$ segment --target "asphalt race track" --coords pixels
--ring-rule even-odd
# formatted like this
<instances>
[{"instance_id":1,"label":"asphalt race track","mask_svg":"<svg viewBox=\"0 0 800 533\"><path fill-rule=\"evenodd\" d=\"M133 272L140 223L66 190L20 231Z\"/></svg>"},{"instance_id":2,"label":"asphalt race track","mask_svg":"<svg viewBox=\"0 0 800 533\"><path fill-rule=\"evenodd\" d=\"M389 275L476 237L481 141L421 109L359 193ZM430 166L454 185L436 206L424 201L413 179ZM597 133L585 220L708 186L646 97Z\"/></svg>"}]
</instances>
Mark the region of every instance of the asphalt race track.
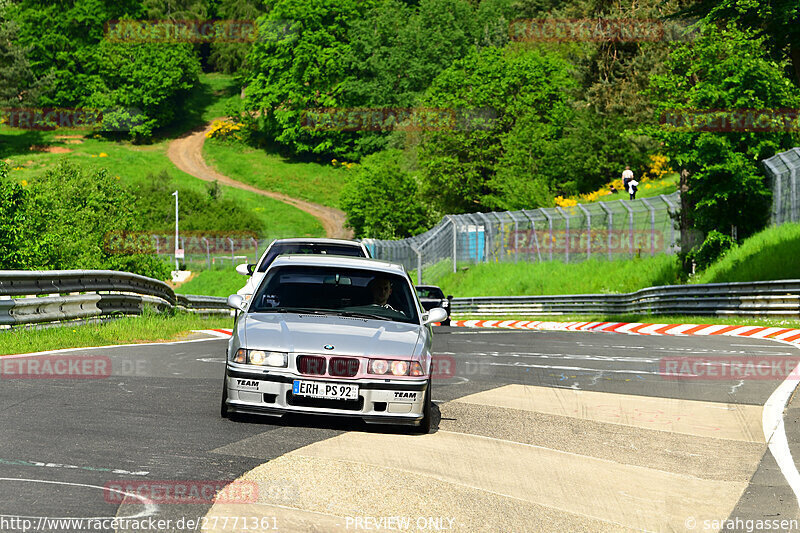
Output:
<instances>
[{"instance_id":1,"label":"asphalt race track","mask_svg":"<svg viewBox=\"0 0 800 533\"><path fill-rule=\"evenodd\" d=\"M313 417L221 419L219 415L225 339L198 339L190 342L76 350L43 357L110 362L110 372L85 379L36 379L3 375L0 381L0 531L231 531L753 531L757 521L800 520L797 499L766 445L762 424L762 408L783 379L670 379L662 374L665 359L695 357L798 358L797 348L768 340L727 337L663 337L597 333L436 328L437 378L433 385L437 428L425 437L390 427L375 427L345 420ZM210 498L191 503L152 491L149 504L130 487L188 487L196 491L242 478L223 492L213 506ZM800 409L790 403L784 418L792 456L800 455ZM43 518L83 518L74 524L49 522ZM88 519L107 518L96 530Z\"/></svg>"}]
</instances>

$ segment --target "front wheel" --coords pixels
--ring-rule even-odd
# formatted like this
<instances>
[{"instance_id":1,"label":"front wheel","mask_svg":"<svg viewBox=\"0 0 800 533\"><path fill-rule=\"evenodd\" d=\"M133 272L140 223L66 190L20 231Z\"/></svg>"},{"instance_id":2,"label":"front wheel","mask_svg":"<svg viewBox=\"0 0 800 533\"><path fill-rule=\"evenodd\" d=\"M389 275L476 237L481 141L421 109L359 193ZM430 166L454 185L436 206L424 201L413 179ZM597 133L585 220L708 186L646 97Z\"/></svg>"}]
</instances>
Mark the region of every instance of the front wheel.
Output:
<instances>
[{"instance_id":1,"label":"front wheel","mask_svg":"<svg viewBox=\"0 0 800 533\"><path fill-rule=\"evenodd\" d=\"M423 418L415 429L415 432L419 434L426 434L430 433L432 422L432 382L429 378L423 409Z\"/></svg>"}]
</instances>

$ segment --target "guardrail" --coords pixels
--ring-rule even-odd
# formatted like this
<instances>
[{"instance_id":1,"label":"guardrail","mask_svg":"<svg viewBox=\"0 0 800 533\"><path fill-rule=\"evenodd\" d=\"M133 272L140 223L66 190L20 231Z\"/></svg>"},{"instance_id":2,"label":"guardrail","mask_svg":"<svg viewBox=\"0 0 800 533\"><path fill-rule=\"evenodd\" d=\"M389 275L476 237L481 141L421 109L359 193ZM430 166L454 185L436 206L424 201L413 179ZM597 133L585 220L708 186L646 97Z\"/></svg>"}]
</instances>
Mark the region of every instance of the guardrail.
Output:
<instances>
[{"instance_id":1,"label":"guardrail","mask_svg":"<svg viewBox=\"0 0 800 533\"><path fill-rule=\"evenodd\" d=\"M800 280L781 280L773 281L681 285L652 287L626 294L597 294L538 296L453 298L451 311L455 318L469 315L492 316L517 315L575 315L579 314L602 315L642 314L661 315L767 315L779 317L800 317Z\"/></svg>"},{"instance_id":2,"label":"guardrail","mask_svg":"<svg viewBox=\"0 0 800 533\"><path fill-rule=\"evenodd\" d=\"M105 270L74 270L70 271L0 271L0 326L16 326L98 318L140 315L148 306L159 311L176 308L183 311L201 314L229 314L230 310L226 304L226 298L206 296L176 294L170 286L161 281L131 273Z\"/></svg>"}]
</instances>

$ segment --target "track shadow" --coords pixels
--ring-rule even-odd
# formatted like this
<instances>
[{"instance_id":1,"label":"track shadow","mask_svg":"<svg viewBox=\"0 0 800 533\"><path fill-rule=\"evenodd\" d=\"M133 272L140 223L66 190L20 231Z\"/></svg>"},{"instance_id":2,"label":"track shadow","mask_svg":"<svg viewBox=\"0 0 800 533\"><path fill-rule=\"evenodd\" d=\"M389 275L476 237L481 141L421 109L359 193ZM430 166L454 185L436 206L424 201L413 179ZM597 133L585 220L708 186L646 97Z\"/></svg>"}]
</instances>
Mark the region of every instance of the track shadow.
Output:
<instances>
[{"instance_id":1,"label":"track shadow","mask_svg":"<svg viewBox=\"0 0 800 533\"><path fill-rule=\"evenodd\" d=\"M368 433L399 434L403 435L416 434L416 427L412 426L384 424L369 424L358 418L331 416L327 415L310 415L289 413L281 417L276 417L241 414L228 415L231 420L240 423L266 425L278 427L289 427L323 429L338 431L356 431ZM430 434L435 433L438 429L441 418L441 411L435 402L432 406L432 421Z\"/></svg>"},{"instance_id":2,"label":"track shadow","mask_svg":"<svg viewBox=\"0 0 800 533\"><path fill-rule=\"evenodd\" d=\"M40 145L45 144L43 132L30 130L20 134L14 134L8 133L8 130L0 130L0 160L16 155L25 154L29 154L31 145Z\"/></svg>"}]
</instances>

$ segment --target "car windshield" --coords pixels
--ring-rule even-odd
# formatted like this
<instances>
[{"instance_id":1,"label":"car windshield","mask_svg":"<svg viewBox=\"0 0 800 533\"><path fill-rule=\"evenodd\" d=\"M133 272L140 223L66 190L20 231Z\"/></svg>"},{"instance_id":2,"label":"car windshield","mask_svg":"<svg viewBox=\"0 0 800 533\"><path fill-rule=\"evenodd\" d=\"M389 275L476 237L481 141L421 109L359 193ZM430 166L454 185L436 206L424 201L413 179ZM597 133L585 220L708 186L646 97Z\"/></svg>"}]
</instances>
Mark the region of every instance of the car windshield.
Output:
<instances>
[{"instance_id":1,"label":"car windshield","mask_svg":"<svg viewBox=\"0 0 800 533\"><path fill-rule=\"evenodd\" d=\"M417 287L416 290L419 298L426 299L444 299L444 295L441 289L437 287Z\"/></svg>"},{"instance_id":2,"label":"car windshield","mask_svg":"<svg viewBox=\"0 0 800 533\"><path fill-rule=\"evenodd\" d=\"M343 244L315 243L275 243L269 250L267 254L258 266L257 272L265 272L277 256L282 255L295 254L321 254L356 257L366 257L361 246L356 244L351 245Z\"/></svg>"},{"instance_id":3,"label":"car windshield","mask_svg":"<svg viewBox=\"0 0 800 533\"><path fill-rule=\"evenodd\" d=\"M420 322L408 280L400 275L357 269L288 265L274 268L269 271L260 285L249 311L254 312L281 312L326 313L413 323Z\"/></svg>"}]
</instances>

